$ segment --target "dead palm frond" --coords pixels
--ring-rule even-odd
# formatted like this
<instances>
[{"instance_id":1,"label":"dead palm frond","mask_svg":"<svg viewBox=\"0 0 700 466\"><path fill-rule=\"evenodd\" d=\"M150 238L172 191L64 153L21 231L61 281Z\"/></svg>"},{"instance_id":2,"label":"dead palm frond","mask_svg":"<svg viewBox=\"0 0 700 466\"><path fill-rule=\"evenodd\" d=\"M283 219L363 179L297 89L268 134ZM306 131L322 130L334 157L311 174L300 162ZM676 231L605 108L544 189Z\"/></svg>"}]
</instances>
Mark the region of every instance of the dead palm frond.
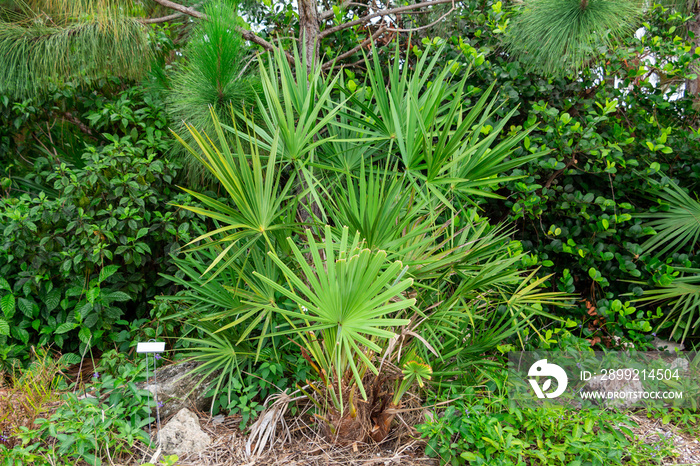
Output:
<instances>
[{"instance_id":1,"label":"dead palm frond","mask_svg":"<svg viewBox=\"0 0 700 466\"><path fill-rule=\"evenodd\" d=\"M263 411L255 423L251 426L250 431L245 447L245 454L248 459L261 455L267 446L268 452L272 447L278 440L284 443L291 440L291 435L288 427L285 421L284 416L288 409L290 403L297 400L306 397L304 396L293 398L285 391L269 396L263 405L267 406L271 402L270 407ZM281 431L278 437L278 425L281 425Z\"/></svg>"}]
</instances>

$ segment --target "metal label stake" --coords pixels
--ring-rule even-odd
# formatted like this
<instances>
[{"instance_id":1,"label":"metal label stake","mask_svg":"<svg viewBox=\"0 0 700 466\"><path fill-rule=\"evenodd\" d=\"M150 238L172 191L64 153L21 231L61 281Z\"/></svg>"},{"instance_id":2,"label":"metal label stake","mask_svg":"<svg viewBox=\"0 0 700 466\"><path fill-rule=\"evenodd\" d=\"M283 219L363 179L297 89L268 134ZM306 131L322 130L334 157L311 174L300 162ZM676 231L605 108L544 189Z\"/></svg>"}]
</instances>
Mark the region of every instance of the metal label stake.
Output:
<instances>
[{"instance_id":1,"label":"metal label stake","mask_svg":"<svg viewBox=\"0 0 700 466\"><path fill-rule=\"evenodd\" d=\"M161 446L160 433L161 427L159 410L156 371L156 361L155 354L164 352L165 348L165 342L157 342L154 340L149 340L149 342L139 342L137 345L137 353L145 353L147 360L147 377L146 384L149 385L149 354L153 354L153 365L154 385L153 398L156 408L156 418L158 430L157 435L157 439L159 450ZM149 412L149 438L152 437L150 417L150 409Z\"/></svg>"}]
</instances>

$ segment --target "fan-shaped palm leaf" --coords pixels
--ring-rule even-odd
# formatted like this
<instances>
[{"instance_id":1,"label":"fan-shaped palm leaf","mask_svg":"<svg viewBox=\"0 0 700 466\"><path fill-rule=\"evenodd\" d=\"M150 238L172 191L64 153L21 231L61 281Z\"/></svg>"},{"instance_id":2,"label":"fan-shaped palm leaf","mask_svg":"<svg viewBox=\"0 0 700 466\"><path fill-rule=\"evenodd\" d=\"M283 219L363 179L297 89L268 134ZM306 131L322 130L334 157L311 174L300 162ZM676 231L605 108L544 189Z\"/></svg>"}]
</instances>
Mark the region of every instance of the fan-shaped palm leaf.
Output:
<instances>
[{"instance_id":1,"label":"fan-shaped palm leaf","mask_svg":"<svg viewBox=\"0 0 700 466\"><path fill-rule=\"evenodd\" d=\"M677 319L670 334L675 338L683 342L692 329L693 334L700 329L700 269L679 269L684 275L675 278L669 286L644 291L644 296L634 300L638 302L665 303L665 317L658 327L663 328L672 319Z\"/></svg>"},{"instance_id":2,"label":"fan-shaped palm leaf","mask_svg":"<svg viewBox=\"0 0 700 466\"><path fill-rule=\"evenodd\" d=\"M463 104L466 96L464 90L468 73L460 83L452 83L452 66L438 66L442 48L433 53L425 52L414 67L400 66L401 60L395 57L387 73L380 64L377 52L373 48L373 59L368 65L368 78L374 90L386 88L386 92L374 92L374 106L356 99L351 101L365 113L356 122L367 127L368 134L388 142L387 150L391 153L395 151L411 182L421 189L416 192L427 200L436 200L453 209L450 191L459 191L471 196L496 196L487 189L507 180L498 175L544 154L538 153L508 160L514 148L530 131L497 142L502 130L516 110L499 120L494 129L486 127L494 121L496 108L491 86L472 108L465 108Z\"/></svg>"},{"instance_id":3,"label":"fan-shaped palm leaf","mask_svg":"<svg viewBox=\"0 0 700 466\"><path fill-rule=\"evenodd\" d=\"M298 305L298 310L272 309L294 320L294 328L278 334L297 334L305 340L307 349L321 369L322 376L333 377L326 380L326 385L332 388L333 380L338 384L338 410L342 413L342 380L348 370L353 374L355 384L365 400L367 396L362 381L362 376L368 369L377 375L378 371L370 359L370 353L380 353L383 349L376 341L392 339L396 334L390 328L407 324L410 320L394 317L397 312L415 304L415 299L404 299L401 293L412 285L413 279L400 280L400 272L403 266L400 262L387 263L385 251L374 252L363 247L358 234L349 242L348 228L344 228L339 242L334 241L328 225L325 229L325 244L317 244L310 232L307 232L308 252L312 259L312 264L308 263L301 250L289 239L296 265L302 272L300 276L272 252L269 253L291 285L288 289L275 281L256 273L264 281Z\"/></svg>"},{"instance_id":4,"label":"fan-shaped palm leaf","mask_svg":"<svg viewBox=\"0 0 700 466\"><path fill-rule=\"evenodd\" d=\"M253 141L249 146L250 157L244 151L240 139L236 137L235 154L230 148L216 114L212 110L211 115L218 138L219 148L204 134L192 127L188 126L189 131L199 147L199 152L178 137L187 150L205 166L219 181L233 202L233 206L229 206L204 194L182 188L203 203L206 208L187 206L179 206L210 218L225 225L200 236L189 243L188 246L209 238L219 237L214 244L221 244L225 247L215 260L210 264L205 273L211 272L220 262L219 271L232 263L258 240L262 239L273 250L274 231L289 232L293 227L293 223L289 221L289 213L294 211L294 202L286 202L289 198L289 191L294 181L293 175L283 184L281 178L282 172L278 166L276 160L278 138L275 133L271 146L273 150L267 160L267 166L263 167L258 147ZM218 271L211 275L210 279L217 275ZM209 243L199 247L210 247ZM197 246L189 250L197 250Z\"/></svg>"},{"instance_id":5,"label":"fan-shaped palm leaf","mask_svg":"<svg viewBox=\"0 0 700 466\"><path fill-rule=\"evenodd\" d=\"M656 193L661 205L658 211L637 215L642 218L651 219L646 225L653 228L656 233L641 246L646 254L658 250L658 257L684 248L688 253L696 249L700 235L700 204L670 179L668 186ZM682 342L692 329L694 334L700 327L700 286L699 269L679 269L682 275L673 279L672 284L643 292L644 296L635 300L639 302L666 303L665 317L658 328L664 327L670 319L677 319L672 331L674 338L680 337Z\"/></svg>"},{"instance_id":6,"label":"fan-shaped palm leaf","mask_svg":"<svg viewBox=\"0 0 700 466\"><path fill-rule=\"evenodd\" d=\"M638 214L640 218L651 219L645 226L651 226L657 233L647 240L641 247L647 254L661 248L657 255L663 255L669 252L674 252L682 248L694 248L700 236L700 202L692 198L674 182L669 180L669 185L655 194L660 198L660 209L656 212L652 213Z\"/></svg>"}]
</instances>

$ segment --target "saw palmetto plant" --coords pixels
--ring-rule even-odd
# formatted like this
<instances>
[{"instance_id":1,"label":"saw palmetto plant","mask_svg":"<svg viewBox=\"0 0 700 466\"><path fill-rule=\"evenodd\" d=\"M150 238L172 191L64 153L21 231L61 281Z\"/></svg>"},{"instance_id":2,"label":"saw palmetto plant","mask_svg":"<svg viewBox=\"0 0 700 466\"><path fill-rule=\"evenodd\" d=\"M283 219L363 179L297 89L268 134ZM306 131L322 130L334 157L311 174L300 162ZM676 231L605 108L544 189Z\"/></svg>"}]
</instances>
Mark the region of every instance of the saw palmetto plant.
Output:
<instances>
[{"instance_id":1,"label":"saw palmetto plant","mask_svg":"<svg viewBox=\"0 0 700 466\"><path fill-rule=\"evenodd\" d=\"M295 334L303 341L302 350L318 373L319 381L310 385L321 395L318 417L322 420L327 436L342 444L366 441L371 414L378 400L366 387L366 375L379 376L377 360L389 341L396 336L395 329L408 324L410 320L399 315L415 303L415 299L407 299L401 294L411 287L414 280L402 277L403 264L399 261L389 262L384 251L373 251L365 247L358 234L350 239L348 227L342 230L340 238L334 239L330 227L326 225L324 242L318 244L308 230L305 252L311 257L310 263L297 245L290 239L294 259L289 266L273 252L269 253L289 283L288 287L266 277L259 277L296 304L295 309L271 308L290 319L291 328L278 334Z\"/></svg>"},{"instance_id":2,"label":"saw palmetto plant","mask_svg":"<svg viewBox=\"0 0 700 466\"><path fill-rule=\"evenodd\" d=\"M240 354L243 361L255 360L270 341L275 352L299 352L314 374L299 381L300 391L314 403L318 428L329 441L344 445L386 438L408 394L434 384L455 383L468 370L486 365L484 353L507 341L522 345L525 328L538 335L537 319L555 319L541 310L543 305L558 305L567 297L542 291L547 279L520 270L521 254L510 250L508 228L490 225L473 207L476 196L493 196L501 173L539 156L513 157L512 149L524 136L491 137L503 131L508 118L497 119L491 90L472 106L464 108L464 83L451 83L445 70L426 53L412 70L393 66L386 81L382 68L368 63L369 82L386 89L389 97L361 100L339 87L343 80L316 70L296 74L285 56L279 53L259 63L262 91L258 97L259 117L239 113L223 124L212 111L213 134L188 126L194 144L181 143L220 183L229 202L223 202L193 190L187 189L204 207L185 207L214 221L214 228L195 239L178 263L185 277L175 279L183 287L183 316L202 329L201 341L191 340L190 354L230 372L233 366L220 353ZM293 55L297 70L307 70L303 56ZM423 90L429 76L438 76L427 89ZM309 216L298 215L302 204Z\"/></svg>"}]
</instances>

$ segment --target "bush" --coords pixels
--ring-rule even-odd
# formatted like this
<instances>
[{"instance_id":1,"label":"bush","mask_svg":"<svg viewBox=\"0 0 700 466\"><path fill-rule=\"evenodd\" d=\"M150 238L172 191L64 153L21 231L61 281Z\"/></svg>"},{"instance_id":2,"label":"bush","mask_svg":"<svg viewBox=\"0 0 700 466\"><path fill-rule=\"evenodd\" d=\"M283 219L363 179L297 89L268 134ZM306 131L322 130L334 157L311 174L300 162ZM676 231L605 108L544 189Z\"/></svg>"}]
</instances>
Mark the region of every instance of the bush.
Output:
<instances>
[{"instance_id":1,"label":"bush","mask_svg":"<svg viewBox=\"0 0 700 466\"><path fill-rule=\"evenodd\" d=\"M64 379L54 371L64 364L47 358L34 362L13 388L26 396L30 396L32 419L28 422L5 425L9 449L0 442L0 457L2 465L14 466L32 462L38 464L53 464L57 458L61 458L63 464L74 464L82 461L94 466L110 461L133 457L134 442L140 441L148 445L150 441L147 434L143 429L152 419L150 413L153 402L149 391L137 388L136 383L143 380L146 367L146 359L137 364L106 354L102 362L110 365L115 358L120 364L114 371L97 369L91 380L91 384L80 391L69 391ZM37 400L37 394L41 394L41 400Z\"/></svg>"},{"instance_id":2,"label":"bush","mask_svg":"<svg viewBox=\"0 0 700 466\"><path fill-rule=\"evenodd\" d=\"M79 164L48 156L37 156L30 171L24 173L23 180L36 187L34 192L20 194L19 188L0 200L0 226L3 232L0 250L0 296L2 307L0 318L0 344L4 349L1 357L6 361L26 354L27 345L51 345L65 353L74 352L84 354L86 345L104 349L113 343L128 348L129 334L124 328L131 321L148 316L148 301L155 295L169 290L167 282L158 278L158 273L168 271L170 254L190 239L190 221L195 215L168 204L172 201L186 205L189 197L176 191L173 184L178 168L176 164L160 157L159 153L168 145L164 114L158 102L130 88L110 101L99 99L87 117L94 127L115 132L103 134L103 140L86 144ZM137 105L135 99L143 99L143 104Z\"/></svg>"},{"instance_id":3,"label":"bush","mask_svg":"<svg viewBox=\"0 0 700 466\"><path fill-rule=\"evenodd\" d=\"M682 84L696 76L692 65L700 56L693 43L679 34L689 17L654 4L645 12L644 37L630 36L612 50L601 52L600 65L566 77L552 78L529 72L525 64L502 51L500 39L513 18L514 10L501 8L500 2L486 10L476 1L468 2L459 26L447 41L451 46L450 59L471 64L474 71L467 79L468 86L478 91L473 99L495 82L503 105L497 112L502 116L517 108L510 130L512 135L524 130L532 130L513 154L517 159L543 150L550 153L507 173L518 178L506 181L497 192L504 198L481 203L490 219L514 222L518 229L514 236L528 253L523 266L541 266L541 273L565 280L564 291L579 293L581 300L566 314L583 324L583 333L590 340L612 345L624 338L643 344L652 339L649 334L665 314L639 307L630 314L619 314L611 305L615 300L628 301L642 296L646 288L670 283L679 267L699 267L700 258L689 244L675 255L657 258L644 253L642 245L654 232L638 214L662 208L657 194L668 176L687 191L697 190L700 168L696 155L700 149L698 133L693 126L699 117L696 96L684 94ZM594 324L601 316L606 325ZM645 59L658 56L656 64ZM562 283L549 282L553 289ZM635 308L630 302L626 310Z\"/></svg>"}]
</instances>

